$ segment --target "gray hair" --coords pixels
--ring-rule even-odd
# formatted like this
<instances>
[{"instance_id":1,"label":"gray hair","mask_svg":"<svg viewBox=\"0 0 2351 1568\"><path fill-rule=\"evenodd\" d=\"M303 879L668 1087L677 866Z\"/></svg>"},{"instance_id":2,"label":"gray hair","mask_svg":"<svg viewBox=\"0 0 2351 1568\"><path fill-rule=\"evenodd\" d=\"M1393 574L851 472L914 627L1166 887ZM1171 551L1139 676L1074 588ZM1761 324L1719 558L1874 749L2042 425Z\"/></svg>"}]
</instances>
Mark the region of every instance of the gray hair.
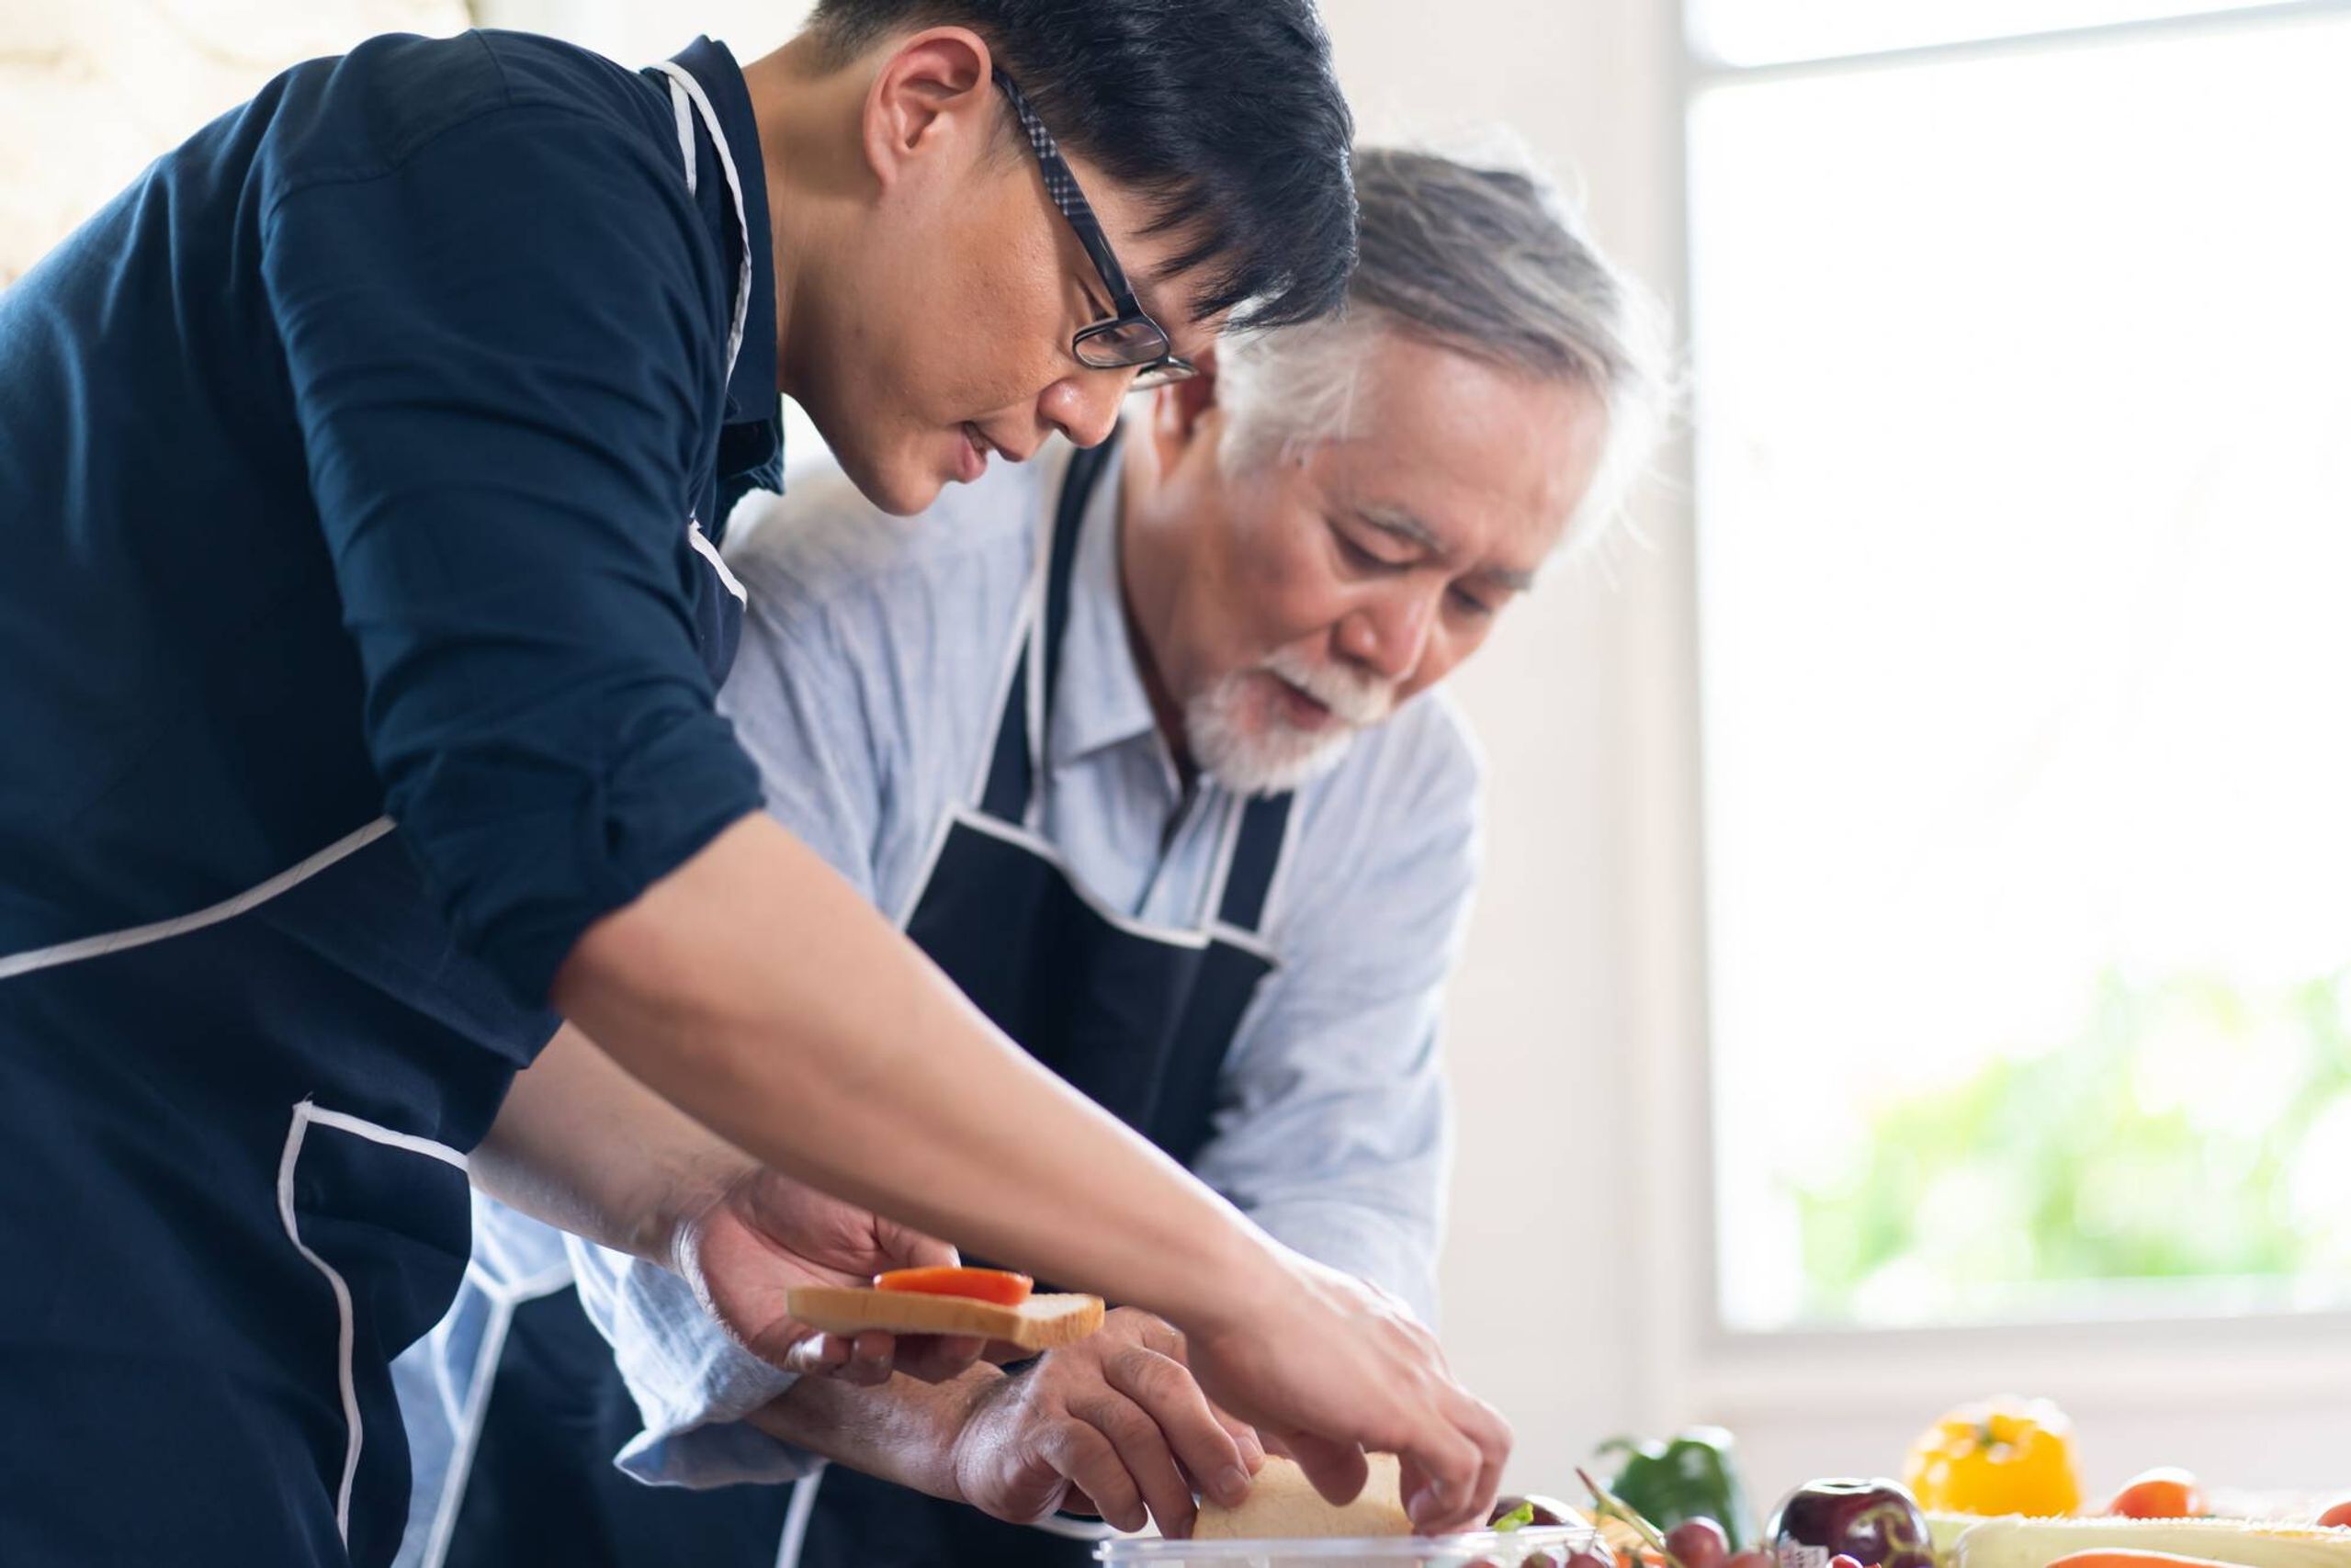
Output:
<instances>
[{"instance_id":1,"label":"gray hair","mask_svg":"<svg viewBox=\"0 0 2351 1568\"><path fill-rule=\"evenodd\" d=\"M1661 315L1647 296L1590 243L1546 183L1529 171L1477 167L1430 152L1359 147L1352 160L1361 212L1360 260L1339 315L1303 325L1229 335L1218 347L1219 400L1227 416L1219 461L1231 473L1348 435L1373 335L1392 332L1536 378L1589 387L1605 409L1608 426L1599 471L1569 532L1579 549L1602 533L1646 461L1665 400Z\"/></svg>"}]
</instances>

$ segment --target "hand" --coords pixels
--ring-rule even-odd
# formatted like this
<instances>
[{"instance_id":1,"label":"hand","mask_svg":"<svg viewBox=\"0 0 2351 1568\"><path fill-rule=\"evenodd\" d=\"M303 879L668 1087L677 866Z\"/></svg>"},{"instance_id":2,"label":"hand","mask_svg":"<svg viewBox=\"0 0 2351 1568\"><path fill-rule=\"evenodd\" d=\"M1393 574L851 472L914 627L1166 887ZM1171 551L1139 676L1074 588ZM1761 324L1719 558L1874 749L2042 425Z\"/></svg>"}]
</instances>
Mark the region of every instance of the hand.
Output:
<instances>
[{"instance_id":1,"label":"hand","mask_svg":"<svg viewBox=\"0 0 2351 1568\"><path fill-rule=\"evenodd\" d=\"M1049 1352L1024 1368L981 1383L950 1454L955 1495L1000 1519L1027 1524L1062 1508L1095 1513L1125 1531L1142 1529L1147 1511L1164 1535L1181 1540L1193 1526L1195 1488L1226 1503L1238 1503L1265 1454L1252 1428L1214 1408L1186 1369L1184 1338L1164 1321L1136 1308L1110 1312L1102 1329L1083 1342Z\"/></svg>"},{"instance_id":2,"label":"hand","mask_svg":"<svg viewBox=\"0 0 2351 1568\"><path fill-rule=\"evenodd\" d=\"M1293 1456L1326 1498L1345 1503L1359 1495L1367 1478L1364 1452L1394 1452L1401 1458L1403 1500L1419 1533L1435 1534L1481 1526L1494 1499L1512 1437L1501 1416L1454 1382L1435 1339L1395 1296L1282 1249L1250 1280L1236 1274L1204 1323L1188 1326L1188 1363L1209 1395Z\"/></svg>"},{"instance_id":3,"label":"hand","mask_svg":"<svg viewBox=\"0 0 2351 1568\"><path fill-rule=\"evenodd\" d=\"M865 1332L852 1337L819 1333L788 1316L788 1289L801 1284L865 1285L877 1273L894 1268L957 1263L956 1249L763 1168L752 1168L720 1190L717 1198L681 1223L673 1249L677 1271L690 1283L706 1309L751 1352L790 1372L834 1377L863 1386L887 1382L894 1369L930 1382L953 1378L969 1367L988 1347L981 1338Z\"/></svg>"}]
</instances>

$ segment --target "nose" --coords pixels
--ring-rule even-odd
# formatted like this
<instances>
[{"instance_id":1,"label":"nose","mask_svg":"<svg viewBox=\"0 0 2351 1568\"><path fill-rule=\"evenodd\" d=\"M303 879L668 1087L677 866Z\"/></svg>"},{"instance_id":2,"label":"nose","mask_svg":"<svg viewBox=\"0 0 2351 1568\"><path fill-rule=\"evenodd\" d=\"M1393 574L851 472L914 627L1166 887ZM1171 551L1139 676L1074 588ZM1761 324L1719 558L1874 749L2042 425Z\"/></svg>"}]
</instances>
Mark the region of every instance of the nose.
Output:
<instances>
[{"instance_id":1,"label":"nose","mask_svg":"<svg viewBox=\"0 0 2351 1568\"><path fill-rule=\"evenodd\" d=\"M1037 412L1046 423L1061 431L1074 445L1091 447L1107 439L1115 426L1120 406L1137 372L1133 369L1113 370L1087 368L1057 379L1039 396Z\"/></svg>"},{"instance_id":2,"label":"nose","mask_svg":"<svg viewBox=\"0 0 2351 1568\"><path fill-rule=\"evenodd\" d=\"M1409 584L1396 583L1385 587L1375 597L1351 610L1340 622L1338 639L1339 654L1395 682L1405 682L1419 670L1427 653L1435 615L1436 593Z\"/></svg>"}]
</instances>

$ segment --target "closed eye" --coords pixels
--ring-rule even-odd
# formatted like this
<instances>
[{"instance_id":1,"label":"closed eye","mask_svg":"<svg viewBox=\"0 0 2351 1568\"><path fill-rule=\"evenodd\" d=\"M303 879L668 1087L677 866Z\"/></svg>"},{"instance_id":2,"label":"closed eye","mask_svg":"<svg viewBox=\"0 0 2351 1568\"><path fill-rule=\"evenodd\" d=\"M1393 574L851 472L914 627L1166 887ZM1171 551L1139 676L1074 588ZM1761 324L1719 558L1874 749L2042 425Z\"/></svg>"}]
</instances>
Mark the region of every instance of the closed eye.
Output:
<instances>
[{"instance_id":1,"label":"closed eye","mask_svg":"<svg viewBox=\"0 0 2351 1568\"><path fill-rule=\"evenodd\" d=\"M1334 522L1329 526L1345 559L1356 570L1389 571L1404 570L1416 563L1411 561L1388 558L1378 554L1360 541L1344 527Z\"/></svg>"},{"instance_id":2,"label":"closed eye","mask_svg":"<svg viewBox=\"0 0 2351 1568\"><path fill-rule=\"evenodd\" d=\"M1461 611L1476 618L1489 617L1498 613L1499 605L1489 602L1461 587L1455 586L1449 591L1449 596Z\"/></svg>"}]
</instances>

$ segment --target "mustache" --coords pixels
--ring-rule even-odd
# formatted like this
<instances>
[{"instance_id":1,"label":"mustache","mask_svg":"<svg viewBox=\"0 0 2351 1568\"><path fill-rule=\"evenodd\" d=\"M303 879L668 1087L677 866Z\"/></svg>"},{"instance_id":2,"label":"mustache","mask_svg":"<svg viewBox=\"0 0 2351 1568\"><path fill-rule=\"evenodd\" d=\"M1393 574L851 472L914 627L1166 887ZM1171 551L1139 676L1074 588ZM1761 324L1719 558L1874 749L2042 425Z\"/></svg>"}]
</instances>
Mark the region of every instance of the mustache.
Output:
<instances>
[{"instance_id":1,"label":"mustache","mask_svg":"<svg viewBox=\"0 0 2351 1568\"><path fill-rule=\"evenodd\" d=\"M1262 661L1259 668L1306 692L1345 723L1362 728L1384 722L1396 709L1396 692L1393 684L1375 676L1343 666L1313 663L1294 649L1281 649Z\"/></svg>"}]
</instances>

